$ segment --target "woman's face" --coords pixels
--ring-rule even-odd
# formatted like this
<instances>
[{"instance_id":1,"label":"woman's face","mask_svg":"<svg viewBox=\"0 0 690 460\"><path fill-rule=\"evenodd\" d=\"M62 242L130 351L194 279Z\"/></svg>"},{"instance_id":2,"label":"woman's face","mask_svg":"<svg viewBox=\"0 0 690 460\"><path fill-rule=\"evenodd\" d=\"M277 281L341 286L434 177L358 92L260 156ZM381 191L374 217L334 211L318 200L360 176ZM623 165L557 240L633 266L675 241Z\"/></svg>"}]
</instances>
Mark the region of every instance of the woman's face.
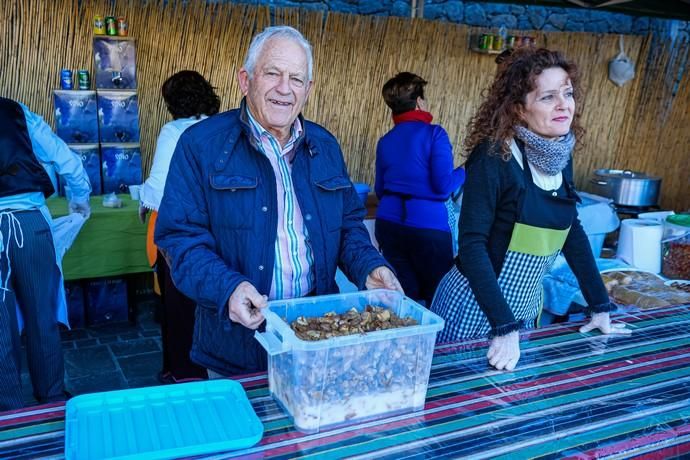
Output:
<instances>
[{"instance_id":1,"label":"woman's face","mask_svg":"<svg viewBox=\"0 0 690 460\"><path fill-rule=\"evenodd\" d=\"M573 89L570 79L566 71L558 66L544 70L536 79L536 88L526 95L526 100L521 115L522 120L526 123L528 129L545 138L554 140L559 137L565 135L570 131L575 109L575 105Z\"/></svg>"}]
</instances>

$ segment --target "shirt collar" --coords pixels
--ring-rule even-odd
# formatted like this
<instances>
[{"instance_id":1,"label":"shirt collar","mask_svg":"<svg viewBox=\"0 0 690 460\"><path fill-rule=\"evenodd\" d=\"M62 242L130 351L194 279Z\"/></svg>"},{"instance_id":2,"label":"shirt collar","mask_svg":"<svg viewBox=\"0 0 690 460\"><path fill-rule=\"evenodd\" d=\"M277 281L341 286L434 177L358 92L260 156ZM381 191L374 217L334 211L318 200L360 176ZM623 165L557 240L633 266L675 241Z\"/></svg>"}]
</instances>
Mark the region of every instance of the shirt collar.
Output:
<instances>
[{"instance_id":1,"label":"shirt collar","mask_svg":"<svg viewBox=\"0 0 690 460\"><path fill-rule=\"evenodd\" d=\"M258 122L253 116L247 104L245 106L246 113L248 119L253 142L260 144L262 143L262 137L267 136L275 140L277 145L279 145L277 139ZM299 117L295 119L295 120L291 128L291 132L290 137L285 145L281 150L280 155L282 156L290 152L293 145L299 138L302 134L303 130L302 124Z\"/></svg>"}]
</instances>

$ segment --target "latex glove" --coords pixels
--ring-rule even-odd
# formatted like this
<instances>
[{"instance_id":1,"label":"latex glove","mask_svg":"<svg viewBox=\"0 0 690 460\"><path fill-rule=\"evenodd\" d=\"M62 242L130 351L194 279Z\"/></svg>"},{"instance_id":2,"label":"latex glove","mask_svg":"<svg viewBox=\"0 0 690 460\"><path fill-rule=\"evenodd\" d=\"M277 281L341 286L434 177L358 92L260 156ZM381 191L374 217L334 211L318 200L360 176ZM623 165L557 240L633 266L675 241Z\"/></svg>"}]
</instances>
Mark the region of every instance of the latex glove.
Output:
<instances>
[{"instance_id":1,"label":"latex glove","mask_svg":"<svg viewBox=\"0 0 690 460\"><path fill-rule=\"evenodd\" d=\"M139 221L143 224L147 223L146 222L146 217L149 211L149 209L145 207L140 204L138 209L138 213Z\"/></svg>"},{"instance_id":2,"label":"latex glove","mask_svg":"<svg viewBox=\"0 0 690 460\"><path fill-rule=\"evenodd\" d=\"M379 266L371 271L367 277L365 284L366 289L388 289L397 291L403 294L405 294L397 278L389 268L385 266Z\"/></svg>"},{"instance_id":3,"label":"latex glove","mask_svg":"<svg viewBox=\"0 0 690 460\"><path fill-rule=\"evenodd\" d=\"M632 333L632 330L626 328L625 323L612 323L608 312L601 313L594 313L589 322L581 327L579 331L582 333L586 333L598 328L603 334L622 334L626 335Z\"/></svg>"},{"instance_id":4,"label":"latex glove","mask_svg":"<svg viewBox=\"0 0 690 460\"><path fill-rule=\"evenodd\" d=\"M228 310L230 320L241 324L250 329L257 329L264 320L262 309L266 308L267 304L267 296L261 295L251 283L243 281L235 288L228 301Z\"/></svg>"},{"instance_id":5,"label":"latex glove","mask_svg":"<svg viewBox=\"0 0 690 460\"><path fill-rule=\"evenodd\" d=\"M498 370L504 370L512 371L515 367L520 358L519 331L514 331L502 336L497 336L491 339L490 346L487 355L490 365L494 367Z\"/></svg>"},{"instance_id":6,"label":"latex glove","mask_svg":"<svg viewBox=\"0 0 690 460\"><path fill-rule=\"evenodd\" d=\"M68 203L68 209L70 213L78 213L82 215L85 219L89 218L91 212L90 207L89 201L79 201L73 200Z\"/></svg>"}]
</instances>

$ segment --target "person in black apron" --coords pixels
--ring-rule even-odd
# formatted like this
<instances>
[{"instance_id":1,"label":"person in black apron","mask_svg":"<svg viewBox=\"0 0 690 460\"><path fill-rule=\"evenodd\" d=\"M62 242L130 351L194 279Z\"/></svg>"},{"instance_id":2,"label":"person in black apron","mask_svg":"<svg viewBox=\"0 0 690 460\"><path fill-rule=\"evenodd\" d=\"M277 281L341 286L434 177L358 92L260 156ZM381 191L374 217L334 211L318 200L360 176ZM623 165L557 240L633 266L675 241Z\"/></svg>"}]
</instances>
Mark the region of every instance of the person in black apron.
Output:
<instances>
[{"instance_id":1,"label":"person in black apron","mask_svg":"<svg viewBox=\"0 0 690 460\"><path fill-rule=\"evenodd\" d=\"M387 81L382 88L383 99L391 110L394 127L378 140L376 152L376 177L374 189L379 201L375 226L375 235L383 255L394 268L404 291L407 296L429 307L438 284L453 263L453 229L457 227L454 216L447 204L451 195L460 188L464 180L464 169L453 165L452 145L443 127L432 123L434 116L428 111L424 91L426 81L414 73L402 72Z\"/></svg>"},{"instance_id":2,"label":"person in black apron","mask_svg":"<svg viewBox=\"0 0 690 460\"><path fill-rule=\"evenodd\" d=\"M576 203L579 199L572 184L572 150L582 132L575 109L579 92L577 67L557 52L532 48L516 50L502 62L486 99L470 123L464 147L469 156L466 166L467 174L459 227L459 253L454 265L441 282L430 308L446 320L445 329L438 334L438 343L489 336L491 340L487 355L490 364L498 369L513 370L519 359L519 329L536 327L543 301L542 280L561 251L578 279L592 317L580 332L598 329L604 333L631 333L621 324L612 324L608 313L616 307L611 304L600 276L586 235L577 217Z\"/></svg>"}]
</instances>

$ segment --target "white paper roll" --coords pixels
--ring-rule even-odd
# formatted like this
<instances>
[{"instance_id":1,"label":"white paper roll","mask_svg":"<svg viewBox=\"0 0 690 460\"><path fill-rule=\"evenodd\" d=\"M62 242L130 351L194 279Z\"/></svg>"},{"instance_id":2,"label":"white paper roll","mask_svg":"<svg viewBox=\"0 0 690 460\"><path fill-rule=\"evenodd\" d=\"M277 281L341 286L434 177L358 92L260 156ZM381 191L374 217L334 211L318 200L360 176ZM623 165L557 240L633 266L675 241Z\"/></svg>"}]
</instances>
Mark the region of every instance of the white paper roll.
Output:
<instances>
[{"instance_id":1,"label":"white paper roll","mask_svg":"<svg viewBox=\"0 0 690 460\"><path fill-rule=\"evenodd\" d=\"M661 272L661 241L663 233L663 227L660 222L650 219L626 219L622 221L618 244L617 256L626 262L637 268L655 273Z\"/></svg>"}]
</instances>

